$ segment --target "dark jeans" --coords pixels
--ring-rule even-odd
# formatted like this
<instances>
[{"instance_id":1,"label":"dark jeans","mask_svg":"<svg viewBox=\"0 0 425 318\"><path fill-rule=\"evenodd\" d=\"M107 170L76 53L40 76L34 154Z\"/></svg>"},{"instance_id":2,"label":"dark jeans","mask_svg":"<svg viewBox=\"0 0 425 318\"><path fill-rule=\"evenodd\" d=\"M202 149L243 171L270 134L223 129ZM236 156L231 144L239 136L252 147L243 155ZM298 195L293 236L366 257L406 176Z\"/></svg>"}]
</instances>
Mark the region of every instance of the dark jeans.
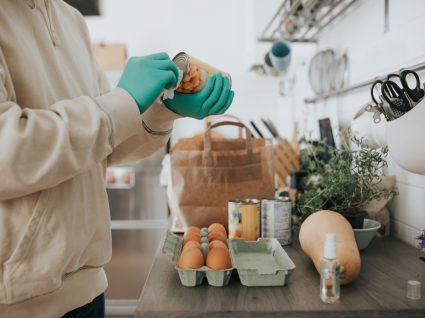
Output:
<instances>
[{"instance_id":1,"label":"dark jeans","mask_svg":"<svg viewBox=\"0 0 425 318\"><path fill-rule=\"evenodd\" d=\"M104 295L102 292L102 294L96 297L92 302L81 307L75 309L65 314L62 318L104 318L105 316L105 302Z\"/></svg>"}]
</instances>

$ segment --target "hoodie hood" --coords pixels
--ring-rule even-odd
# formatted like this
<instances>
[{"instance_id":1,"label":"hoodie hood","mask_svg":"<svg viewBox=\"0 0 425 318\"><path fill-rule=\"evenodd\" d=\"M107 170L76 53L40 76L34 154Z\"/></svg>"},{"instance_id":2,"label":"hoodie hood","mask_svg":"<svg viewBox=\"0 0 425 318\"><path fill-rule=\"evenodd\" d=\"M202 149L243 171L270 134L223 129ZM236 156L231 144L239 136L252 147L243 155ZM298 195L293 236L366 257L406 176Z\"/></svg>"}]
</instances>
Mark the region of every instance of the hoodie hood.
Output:
<instances>
[{"instance_id":1,"label":"hoodie hood","mask_svg":"<svg viewBox=\"0 0 425 318\"><path fill-rule=\"evenodd\" d=\"M32 9L38 9L41 13L42 14L49 32L51 40L54 46L59 46L60 42L59 38L55 29L54 8L52 8L53 5L50 0L24 0L28 6Z\"/></svg>"}]
</instances>

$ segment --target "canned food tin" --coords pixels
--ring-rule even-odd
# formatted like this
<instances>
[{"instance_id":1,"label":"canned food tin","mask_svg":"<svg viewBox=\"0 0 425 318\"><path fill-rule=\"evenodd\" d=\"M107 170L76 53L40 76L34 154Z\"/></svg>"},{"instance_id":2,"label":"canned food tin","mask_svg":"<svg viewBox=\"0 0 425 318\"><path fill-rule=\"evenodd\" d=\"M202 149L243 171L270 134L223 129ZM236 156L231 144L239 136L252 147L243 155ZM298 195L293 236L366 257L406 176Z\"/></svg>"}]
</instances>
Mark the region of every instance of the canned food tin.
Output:
<instances>
[{"instance_id":1,"label":"canned food tin","mask_svg":"<svg viewBox=\"0 0 425 318\"><path fill-rule=\"evenodd\" d=\"M184 52L180 52L173 58L173 62L183 71L183 77L182 81L178 87L177 87L176 91L182 93L195 93L201 90L204 85L210 76L219 73L228 78L231 85L231 79L230 74L222 71L199 60L191 56Z\"/></svg>"},{"instance_id":2,"label":"canned food tin","mask_svg":"<svg viewBox=\"0 0 425 318\"><path fill-rule=\"evenodd\" d=\"M242 200L230 200L228 204L228 214L229 220L228 224L229 228L229 238L244 238L247 240L257 240L260 236L260 201L255 199L246 199Z\"/></svg>"},{"instance_id":3,"label":"canned food tin","mask_svg":"<svg viewBox=\"0 0 425 318\"><path fill-rule=\"evenodd\" d=\"M291 215L292 207L292 201L288 198L273 198L269 199L265 199L261 201L261 225L262 237L268 237L275 238L279 241L281 245L289 245L292 241L292 229L291 225L292 213Z\"/></svg>"}]
</instances>

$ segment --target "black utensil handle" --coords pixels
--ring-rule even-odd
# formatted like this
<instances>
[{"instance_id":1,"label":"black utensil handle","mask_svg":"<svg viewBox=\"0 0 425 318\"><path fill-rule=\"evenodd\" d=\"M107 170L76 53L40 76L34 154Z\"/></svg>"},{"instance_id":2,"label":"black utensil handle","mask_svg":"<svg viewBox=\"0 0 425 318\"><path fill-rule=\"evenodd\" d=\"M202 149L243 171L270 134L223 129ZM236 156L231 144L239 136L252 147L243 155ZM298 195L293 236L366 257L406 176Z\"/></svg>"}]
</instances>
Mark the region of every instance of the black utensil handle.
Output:
<instances>
[{"instance_id":1,"label":"black utensil handle","mask_svg":"<svg viewBox=\"0 0 425 318\"><path fill-rule=\"evenodd\" d=\"M401 76L400 77L401 83L404 89L409 96L414 102L418 102L423 96L423 91L420 86L420 81L419 77L417 73L411 70L405 70L401 72ZM408 84L406 79L409 74L412 74L415 78L416 83L414 89L410 88Z\"/></svg>"},{"instance_id":2,"label":"black utensil handle","mask_svg":"<svg viewBox=\"0 0 425 318\"><path fill-rule=\"evenodd\" d=\"M381 88L382 94L386 101L393 107L403 112L407 112L410 108L410 104L406 97L405 97L403 89L400 88L397 84L390 80L388 80L383 83ZM395 95L388 94L389 91L393 92Z\"/></svg>"},{"instance_id":3,"label":"black utensil handle","mask_svg":"<svg viewBox=\"0 0 425 318\"><path fill-rule=\"evenodd\" d=\"M373 84L371 88L371 97L373 102L377 105L379 105L380 104L379 99L379 95L377 99L376 97L375 99L374 90L377 85L381 85L381 90L382 88L383 81L379 80L376 80Z\"/></svg>"},{"instance_id":4,"label":"black utensil handle","mask_svg":"<svg viewBox=\"0 0 425 318\"><path fill-rule=\"evenodd\" d=\"M250 124L256 132L260 138L263 138L263 135L260 131L256 125L253 121L250 121Z\"/></svg>"},{"instance_id":5,"label":"black utensil handle","mask_svg":"<svg viewBox=\"0 0 425 318\"><path fill-rule=\"evenodd\" d=\"M265 126L272 136L273 138L277 138L277 137L274 132L272 128L270 127L268 123L265 119L261 118L261 120Z\"/></svg>"},{"instance_id":6,"label":"black utensil handle","mask_svg":"<svg viewBox=\"0 0 425 318\"><path fill-rule=\"evenodd\" d=\"M393 78L398 78L399 82L400 80L400 86L401 84L401 76L398 74L394 73L391 73L387 75L387 80L391 80ZM390 87L389 88L388 92L391 97L396 98L397 96L397 92L395 90ZM400 87L396 81L392 80L396 85Z\"/></svg>"},{"instance_id":7,"label":"black utensil handle","mask_svg":"<svg viewBox=\"0 0 425 318\"><path fill-rule=\"evenodd\" d=\"M270 121L272 120L268 118L267 121L270 127L274 132L277 138L280 138L280 135L276 127L272 121Z\"/></svg>"}]
</instances>

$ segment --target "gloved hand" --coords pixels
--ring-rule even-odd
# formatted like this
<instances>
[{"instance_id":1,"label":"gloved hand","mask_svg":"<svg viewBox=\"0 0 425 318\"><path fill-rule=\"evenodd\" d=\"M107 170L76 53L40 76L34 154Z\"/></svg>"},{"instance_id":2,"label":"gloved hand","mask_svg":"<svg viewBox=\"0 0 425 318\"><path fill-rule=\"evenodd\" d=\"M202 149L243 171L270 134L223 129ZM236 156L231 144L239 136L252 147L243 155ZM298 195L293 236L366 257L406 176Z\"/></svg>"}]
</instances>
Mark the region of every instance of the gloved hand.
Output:
<instances>
[{"instance_id":1,"label":"gloved hand","mask_svg":"<svg viewBox=\"0 0 425 318\"><path fill-rule=\"evenodd\" d=\"M168 99L163 101L168 108L181 116L190 117L198 119L202 119L207 116L212 115L224 114L231 104L234 96L234 92L230 90L229 78L221 76L221 73L217 73L209 78L207 82L199 92L191 94L184 94L176 92L173 99Z\"/></svg>"},{"instance_id":2,"label":"gloved hand","mask_svg":"<svg viewBox=\"0 0 425 318\"><path fill-rule=\"evenodd\" d=\"M169 89L175 87L177 84L179 74L178 69L174 62L172 62L166 53L159 53L142 57L134 57L130 58L126 66L118 84L117 87L124 89L133 97L141 113L142 113L156 100L159 95L165 88Z\"/></svg>"}]
</instances>

